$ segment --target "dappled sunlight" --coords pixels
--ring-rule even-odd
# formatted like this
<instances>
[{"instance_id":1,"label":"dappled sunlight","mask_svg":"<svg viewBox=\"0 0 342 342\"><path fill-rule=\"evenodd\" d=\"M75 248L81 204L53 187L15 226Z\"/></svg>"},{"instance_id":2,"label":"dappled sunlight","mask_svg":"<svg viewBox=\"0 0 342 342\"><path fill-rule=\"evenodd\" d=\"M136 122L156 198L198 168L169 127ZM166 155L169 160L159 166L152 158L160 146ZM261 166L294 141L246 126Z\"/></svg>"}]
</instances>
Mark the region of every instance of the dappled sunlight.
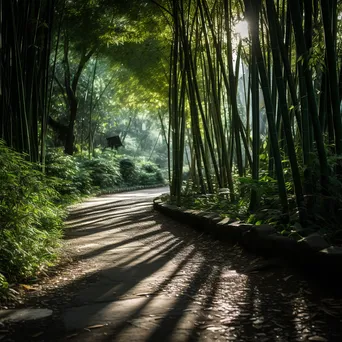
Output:
<instances>
[{"instance_id":1,"label":"dappled sunlight","mask_svg":"<svg viewBox=\"0 0 342 342\"><path fill-rule=\"evenodd\" d=\"M316 307L314 313L312 310L315 304L308 302L306 298L299 292L295 297L291 299L292 307L293 324L298 332L303 331L307 334L313 334L317 327L312 324L311 316L317 313L318 308Z\"/></svg>"},{"instance_id":2,"label":"dappled sunlight","mask_svg":"<svg viewBox=\"0 0 342 342\"><path fill-rule=\"evenodd\" d=\"M251 0L229 1L138 1L64 0L0 1L0 294L0 341L41 341L198 342L210 341L263 342L301 341L342 342L342 292L337 279L342 271L342 123L341 116L342 84L342 1L255 1ZM48 319L12 322L1 319L7 312L24 306L46 309L52 314Z\"/></svg>"},{"instance_id":3,"label":"dappled sunlight","mask_svg":"<svg viewBox=\"0 0 342 342\"><path fill-rule=\"evenodd\" d=\"M114 195L123 200L106 203L103 212L99 203L94 204L96 217L92 215L91 208L83 215L79 211L77 219L72 221L70 235L85 226L84 235L72 240L72 244L86 242L91 236L91 241L82 245L80 258L96 263L93 270L96 274L95 284L79 292L75 300L79 304L90 305L84 299L93 298L91 306L98 305L99 315L88 317L88 324L103 323L109 314L114 321L115 331L112 336L123 340L139 331L145 341L159 341L166 333L170 336L176 336L182 341L215 336L240 341L246 336L252 336L254 330L262 338L270 334L269 327L273 327L271 335L274 339L288 328L293 336L300 336L303 330L310 327L296 321L298 303L306 304L303 298L298 294L294 302L290 296L285 300L282 295L290 290L277 286L278 296L273 295L263 283L269 280L256 274L244 274L240 264L249 264L248 257L237 248L225 247L221 243L182 228L184 235L179 235L180 231L167 228L160 224L151 210L151 204L145 200L140 203L133 198L127 202L122 198L131 198L127 195ZM288 318L286 322L280 317L284 309ZM304 312L311 308L302 306Z\"/></svg>"},{"instance_id":4,"label":"dappled sunlight","mask_svg":"<svg viewBox=\"0 0 342 342\"><path fill-rule=\"evenodd\" d=\"M138 252L132 251L126 255L122 255L121 251L110 251L106 252L104 256L110 257L111 263L115 262L116 267L127 267L146 263L155 261L163 257L163 255L171 253L182 245L182 241L178 242L174 239L169 239L172 240L168 243L163 243L163 249L154 250L146 249L139 250ZM107 265L110 267L110 264Z\"/></svg>"},{"instance_id":5,"label":"dappled sunlight","mask_svg":"<svg viewBox=\"0 0 342 342\"><path fill-rule=\"evenodd\" d=\"M310 336L317 336L328 327L319 314L315 323L315 316L310 314L313 307L306 289L307 284L294 275L290 277L285 269L280 269L275 272L244 272L248 265L255 265L258 259L245 253L237 246L227 245L166 218L153 211L151 201L144 199L139 202L135 199L116 201L118 195L113 195L112 199L103 203L99 201L93 202L96 216L92 215L91 205L86 210L75 207L70 214L69 227L66 231L67 244L72 251L75 259L68 269L52 278L48 293L59 294L72 293L59 299L62 303L67 298L67 307L62 317L64 326L68 334L77 334L76 341L90 341L101 334L101 341L134 341L131 336L138 336L137 341L163 341L167 335L170 340L185 341L248 341L256 336L262 341L274 341L285 335L288 341L299 337L304 333ZM91 333L83 328L99 326L100 332Z\"/></svg>"},{"instance_id":6,"label":"dappled sunlight","mask_svg":"<svg viewBox=\"0 0 342 342\"><path fill-rule=\"evenodd\" d=\"M83 211L78 215L73 215L67 222L67 226L75 227L76 223L89 223L94 222L91 220L97 218L101 218L104 220L107 218L112 218L124 216L132 212L138 213L141 212L145 212L146 208L150 207L150 204L142 203L135 203L131 207L119 208L121 207L116 208L111 206L109 208L103 207L99 209L91 211L91 212L88 216L90 217L84 217L85 213Z\"/></svg>"},{"instance_id":7,"label":"dappled sunlight","mask_svg":"<svg viewBox=\"0 0 342 342\"><path fill-rule=\"evenodd\" d=\"M130 266L134 263L142 264L146 263L150 263L156 261L162 257L163 255L160 253L172 253L174 250L179 248L182 244L182 242L178 242L174 239L172 242L166 245L163 251L149 251L144 254L145 255L140 255L135 258L131 258L128 260L123 259L121 264L120 265Z\"/></svg>"},{"instance_id":8,"label":"dappled sunlight","mask_svg":"<svg viewBox=\"0 0 342 342\"><path fill-rule=\"evenodd\" d=\"M118 218L125 217L129 216L129 213L135 212L136 213L143 213L144 209L142 207L142 210L136 209L137 210L131 209L129 209L122 212L116 214L112 213L105 213L107 214L100 213L96 213L90 218L91 217L84 219L77 219L68 221L66 227L68 228L72 227L74 229L79 228L86 227L92 224L104 222L109 221L114 221Z\"/></svg>"}]
</instances>

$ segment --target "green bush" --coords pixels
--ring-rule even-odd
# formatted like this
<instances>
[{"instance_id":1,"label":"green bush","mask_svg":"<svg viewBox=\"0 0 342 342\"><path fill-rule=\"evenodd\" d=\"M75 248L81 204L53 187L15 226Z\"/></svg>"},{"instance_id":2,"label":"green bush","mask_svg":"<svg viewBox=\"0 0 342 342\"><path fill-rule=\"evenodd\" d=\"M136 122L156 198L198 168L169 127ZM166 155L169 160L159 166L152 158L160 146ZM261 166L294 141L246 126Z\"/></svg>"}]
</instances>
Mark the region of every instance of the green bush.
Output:
<instances>
[{"instance_id":1,"label":"green bush","mask_svg":"<svg viewBox=\"0 0 342 342\"><path fill-rule=\"evenodd\" d=\"M163 183L164 179L159 167L153 163L141 161L136 164L130 159L124 158L120 161L113 151L106 151L89 160L81 156L73 156L65 155L61 149L51 149L46 156L46 175L42 174L37 166L26 161L25 157L13 151L0 142L0 298L4 296L9 287L8 282L21 281L35 275L42 267L50 265L56 260L56 252L62 233L62 223L64 212L56 203L67 204L74 200L91 193L96 189L107 189L122 185L124 180L126 185L151 185Z\"/></svg>"},{"instance_id":2,"label":"green bush","mask_svg":"<svg viewBox=\"0 0 342 342\"><path fill-rule=\"evenodd\" d=\"M111 188L120 184L122 181L119 164L114 154L109 152L105 152L90 160L85 158L82 163L83 170L87 170L90 174L92 186L102 189Z\"/></svg>"},{"instance_id":3,"label":"green bush","mask_svg":"<svg viewBox=\"0 0 342 342\"><path fill-rule=\"evenodd\" d=\"M49 151L46 160L46 169L48 175L55 178L56 182L56 190L61 194L63 199L68 202L80 198L84 195L88 195L97 190L104 190L127 185L131 186L140 185L152 185L164 183L164 178L160 169L157 165L151 162L141 161L136 163L132 160L122 155L120 160L112 151L99 152L91 159L86 158L81 155L71 156L65 155L61 149L54 150Z\"/></svg>"},{"instance_id":4,"label":"green bush","mask_svg":"<svg viewBox=\"0 0 342 342\"><path fill-rule=\"evenodd\" d=\"M0 299L6 296L9 288L9 285L4 275L0 273Z\"/></svg>"},{"instance_id":5,"label":"green bush","mask_svg":"<svg viewBox=\"0 0 342 342\"><path fill-rule=\"evenodd\" d=\"M149 173L144 171L140 171L138 175L139 185L151 185L156 184L156 178L154 173Z\"/></svg>"},{"instance_id":6,"label":"green bush","mask_svg":"<svg viewBox=\"0 0 342 342\"><path fill-rule=\"evenodd\" d=\"M89 195L92 191L92 178L89 170L83 166L81 159L68 155L64 154L61 149L54 149L49 151L46 157L46 172L48 176L54 177L56 181L55 184L56 190L63 196L64 200L68 201L79 198L83 195Z\"/></svg>"},{"instance_id":7,"label":"green bush","mask_svg":"<svg viewBox=\"0 0 342 342\"><path fill-rule=\"evenodd\" d=\"M143 162L141 165L141 169L146 172L149 173L157 173L155 172L159 171L159 167L155 164L151 162Z\"/></svg>"},{"instance_id":8,"label":"green bush","mask_svg":"<svg viewBox=\"0 0 342 342\"><path fill-rule=\"evenodd\" d=\"M114 154L108 151L98 155L91 160L80 155L73 156L65 155L61 149L54 149L48 153L46 160L46 169L49 176L55 177L57 184L56 190L65 198L70 199L77 199L85 195L89 195L97 189L102 189L111 188L118 185L122 182L119 165L117 159Z\"/></svg>"},{"instance_id":9,"label":"green bush","mask_svg":"<svg viewBox=\"0 0 342 342\"><path fill-rule=\"evenodd\" d=\"M54 182L39 171L35 165L26 161L22 155L13 151L0 142L0 294L8 288L7 282L18 281L32 276L38 272L41 268L54 262L56 258L56 248L62 233L62 222L64 212L56 205L59 195L53 186Z\"/></svg>"},{"instance_id":10,"label":"green bush","mask_svg":"<svg viewBox=\"0 0 342 342\"><path fill-rule=\"evenodd\" d=\"M120 172L122 177L125 182L129 184L133 184L136 183L136 177L135 162L130 159L121 159L120 162Z\"/></svg>"},{"instance_id":11,"label":"green bush","mask_svg":"<svg viewBox=\"0 0 342 342\"><path fill-rule=\"evenodd\" d=\"M157 170L155 174L156 179L156 183L159 184L165 184L165 180L163 175L161 171L162 170Z\"/></svg>"},{"instance_id":12,"label":"green bush","mask_svg":"<svg viewBox=\"0 0 342 342\"><path fill-rule=\"evenodd\" d=\"M137 176L139 185L150 185L161 184L165 183L165 181L161 171L159 167L154 163L147 161L142 161L138 163L137 172Z\"/></svg>"},{"instance_id":13,"label":"green bush","mask_svg":"<svg viewBox=\"0 0 342 342\"><path fill-rule=\"evenodd\" d=\"M131 185L152 185L161 184L165 183L165 181L159 166L152 162L148 161L142 160L135 162L133 160L126 158L120 159L120 170L122 177L126 184Z\"/></svg>"}]
</instances>

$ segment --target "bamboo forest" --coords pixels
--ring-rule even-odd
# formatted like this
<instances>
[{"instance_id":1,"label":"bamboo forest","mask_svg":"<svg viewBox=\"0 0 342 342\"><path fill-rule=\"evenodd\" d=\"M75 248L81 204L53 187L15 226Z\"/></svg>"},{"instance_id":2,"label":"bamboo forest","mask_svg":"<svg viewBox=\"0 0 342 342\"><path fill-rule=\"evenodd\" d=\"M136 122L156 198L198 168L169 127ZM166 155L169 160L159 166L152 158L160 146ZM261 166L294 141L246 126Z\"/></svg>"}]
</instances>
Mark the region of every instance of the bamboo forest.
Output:
<instances>
[{"instance_id":1,"label":"bamboo forest","mask_svg":"<svg viewBox=\"0 0 342 342\"><path fill-rule=\"evenodd\" d=\"M339 284L342 266L342 2L336 0L0 0L0 341L163 341L323 341L342 341L342 302Z\"/></svg>"}]
</instances>

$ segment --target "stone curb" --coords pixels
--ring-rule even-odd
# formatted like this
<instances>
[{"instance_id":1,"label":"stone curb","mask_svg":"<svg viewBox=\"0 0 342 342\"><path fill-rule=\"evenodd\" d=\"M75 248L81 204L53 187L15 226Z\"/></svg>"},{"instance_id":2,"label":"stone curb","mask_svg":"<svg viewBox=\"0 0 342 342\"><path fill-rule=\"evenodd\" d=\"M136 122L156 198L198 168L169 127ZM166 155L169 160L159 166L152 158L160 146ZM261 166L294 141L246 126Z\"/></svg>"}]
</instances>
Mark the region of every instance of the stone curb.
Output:
<instances>
[{"instance_id":1,"label":"stone curb","mask_svg":"<svg viewBox=\"0 0 342 342\"><path fill-rule=\"evenodd\" d=\"M291 238L279 234L273 226L264 224L258 226L242 222L239 222L229 218L222 219L218 214L214 213L182 208L177 206L162 202L162 200L157 198L153 203L154 209L169 217L191 226L195 229L210 234L215 238L221 240L239 244L247 250L259 255L267 257L280 257L285 260L296 266L302 267L309 271L313 271L320 276L341 276L342 272L342 247L330 246L328 242L323 237L316 233L309 235L301 240L297 241Z\"/></svg>"}]
</instances>

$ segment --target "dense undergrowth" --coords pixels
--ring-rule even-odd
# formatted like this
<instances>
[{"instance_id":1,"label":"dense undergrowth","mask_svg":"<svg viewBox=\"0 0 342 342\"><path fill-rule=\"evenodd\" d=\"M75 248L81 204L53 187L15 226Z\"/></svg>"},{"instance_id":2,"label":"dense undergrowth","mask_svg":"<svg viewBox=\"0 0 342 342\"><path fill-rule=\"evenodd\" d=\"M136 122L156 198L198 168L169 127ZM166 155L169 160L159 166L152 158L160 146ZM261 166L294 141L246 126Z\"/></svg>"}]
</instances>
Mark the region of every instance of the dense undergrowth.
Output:
<instances>
[{"instance_id":1,"label":"dense undergrowth","mask_svg":"<svg viewBox=\"0 0 342 342\"><path fill-rule=\"evenodd\" d=\"M39 166L26 161L24 156L8 148L0 141L0 299L11 294L10 284L29 281L45 268L55 263L58 258L58 252L63 231L63 219L66 215L66 206L88 195L128 186L163 184L164 180L161 171L154 163L141 161L135 162L122 156L118 156L111 151L105 151L90 159L80 155L74 157L66 155L60 150L56 149L49 151L46 160L46 173L44 174L39 170Z\"/></svg>"},{"instance_id":2,"label":"dense undergrowth","mask_svg":"<svg viewBox=\"0 0 342 342\"><path fill-rule=\"evenodd\" d=\"M60 195L54 187L54 183L42 174L35 165L28 162L19 154L9 149L0 142L0 295L4 295L8 289L8 284L32 277L43 268L52 264L57 259L56 248L59 244L59 240L62 235L62 222L65 212L59 207L54 204L60 200Z\"/></svg>"},{"instance_id":3,"label":"dense undergrowth","mask_svg":"<svg viewBox=\"0 0 342 342\"><path fill-rule=\"evenodd\" d=\"M301 209L297 206L293 189L293 185L290 172L285 167L285 176L288 194L289 211L285 214L281 209L277 181L271 177L267 176L262 177L258 182L254 181L251 176L241 177L234 175L234 182L236 201L231 202L229 190L216 188L213 194L202 194L190 180L184 180L182 189L181 206L192 209L219 213L223 217L228 217L256 225L267 224L273 225L281 234L298 240L312 233L318 233L322 235L332 244L342 246L342 231L340 223L342 219L342 181L337 177L329 177L328 186L323 192L319 184L318 173L311 171L312 182L316 187L310 187L305 196ZM257 193L259 201L259 207L255 210L250 210L250 199L251 189ZM175 199L166 196L165 201L175 204ZM331 168L335 167L335 164L331 163Z\"/></svg>"},{"instance_id":4,"label":"dense undergrowth","mask_svg":"<svg viewBox=\"0 0 342 342\"><path fill-rule=\"evenodd\" d=\"M65 155L61 149L56 149L49 152L46 159L46 174L50 177L54 178L56 184L55 188L62 196L62 200L69 202L94 193L100 193L104 190L108 192L122 187L142 185L147 185L164 184L165 181L162 172L157 165L144 159L132 160L123 155L119 155L109 149L102 152L98 150L92 159L80 154L73 156Z\"/></svg>"}]
</instances>

